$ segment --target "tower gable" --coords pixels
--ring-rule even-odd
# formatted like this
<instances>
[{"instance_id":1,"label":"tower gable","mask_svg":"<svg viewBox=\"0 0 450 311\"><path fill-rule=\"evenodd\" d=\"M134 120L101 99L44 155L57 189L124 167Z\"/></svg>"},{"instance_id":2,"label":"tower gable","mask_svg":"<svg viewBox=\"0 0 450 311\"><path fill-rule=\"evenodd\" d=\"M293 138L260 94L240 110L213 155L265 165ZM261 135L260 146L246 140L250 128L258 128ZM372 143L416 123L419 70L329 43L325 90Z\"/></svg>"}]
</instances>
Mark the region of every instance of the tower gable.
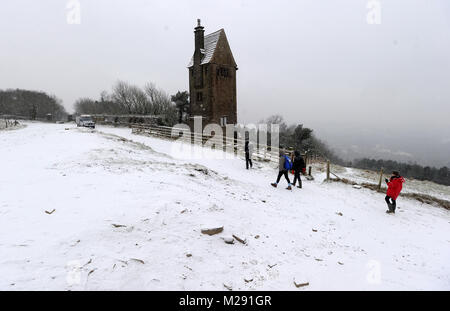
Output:
<instances>
[{"instance_id":1,"label":"tower gable","mask_svg":"<svg viewBox=\"0 0 450 311\"><path fill-rule=\"evenodd\" d=\"M212 56L210 62L215 64L231 66L236 68L237 70L237 65L235 61L230 47L225 33L223 29L221 29L220 32L218 40Z\"/></svg>"}]
</instances>

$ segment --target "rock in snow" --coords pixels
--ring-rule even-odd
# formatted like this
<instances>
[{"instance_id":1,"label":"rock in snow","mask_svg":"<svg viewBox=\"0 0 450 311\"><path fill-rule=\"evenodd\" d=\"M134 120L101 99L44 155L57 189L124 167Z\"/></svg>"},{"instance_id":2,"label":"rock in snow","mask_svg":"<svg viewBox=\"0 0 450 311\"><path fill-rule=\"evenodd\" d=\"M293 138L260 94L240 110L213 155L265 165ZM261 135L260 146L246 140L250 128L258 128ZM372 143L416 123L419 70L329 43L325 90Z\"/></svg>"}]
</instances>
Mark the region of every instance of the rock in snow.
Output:
<instances>
[{"instance_id":1,"label":"rock in snow","mask_svg":"<svg viewBox=\"0 0 450 311\"><path fill-rule=\"evenodd\" d=\"M223 226L221 227L209 228L205 228L201 230L201 233L206 234L211 236L222 232L224 228Z\"/></svg>"},{"instance_id":2,"label":"rock in snow","mask_svg":"<svg viewBox=\"0 0 450 311\"><path fill-rule=\"evenodd\" d=\"M294 283L295 287L299 288L307 286L309 286L309 282L303 278L302 278L296 277L298 278L294 278Z\"/></svg>"},{"instance_id":3,"label":"rock in snow","mask_svg":"<svg viewBox=\"0 0 450 311\"><path fill-rule=\"evenodd\" d=\"M126 225L116 224L112 224L113 227L117 228L126 227Z\"/></svg>"},{"instance_id":4,"label":"rock in snow","mask_svg":"<svg viewBox=\"0 0 450 311\"><path fill-rule=\"evenodd\" d=\"M137 258L130 258L130 262L131 261L137 262L141 264L145 264L146 263L142 260Z\"/></svg>"},{"instance_id":5,"label":"rock in snow","mask_svg":"<svg viewBox=\"0 0 450 311\"><path fill-rule=\"evenodd\" d=\"M226 244L234 244L234 239L230 237L226 237L224 238L223 239Z\"/></svg>"},{"instance_id":6,"label":"rock in snow","mask_svg":"<svg viewBox=\"0 0 450 311\"><path fill-rule=\"evenodd\" d=\"M223 286L230 291L234 290L233 289L231 284L225 284L224 282Z\"/></svg>"}]
</instances>

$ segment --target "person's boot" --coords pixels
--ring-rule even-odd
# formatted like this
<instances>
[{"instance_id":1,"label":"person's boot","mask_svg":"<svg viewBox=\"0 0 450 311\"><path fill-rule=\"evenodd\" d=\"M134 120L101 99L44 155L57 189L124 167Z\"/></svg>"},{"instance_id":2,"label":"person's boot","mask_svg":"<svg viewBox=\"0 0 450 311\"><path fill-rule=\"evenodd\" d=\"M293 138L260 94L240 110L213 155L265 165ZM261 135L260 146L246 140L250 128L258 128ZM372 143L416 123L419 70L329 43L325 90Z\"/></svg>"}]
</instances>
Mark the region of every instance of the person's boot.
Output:
<instances>
[{"instance_id":1,"label":"person's boot","mask_svg":"<svg viewBox=\"0 0 450 311\"><path fill-rule=\"evenodd\" d=\"M276 188L277 188L277 183L271 183L272 186Z\"/></svg>"},{"instance_id":2,"label":"person's boot","mask_svg":"<svg viewBox=\"0 0 450 311\"><path fill-rule=\"evenodd\" d=\"M387 202L386 203L388 207L388 211L387 209L386 212L387 214L391 213L391 204Z\"/></svg>"},{"instance_id":3,"label":"person's boot","mask_svg":"<svg viewBox=\"0 0 450 311\"><path fill-rule=\"evenodd\" d=\"M285 189L289 190L293 190L292 189L291 185L287 185L289 186Z\"/></svg>"},{"instance_id":4,"label":"person's boot","mask_svg":"<svg viewBox=\"0 0 450 311\"><path fill-rule=\"evenodd\" d=\"M388 203L388 211L387 209L386 213L391 214L395 213L395 209L394 209L393 205Z\"/></svg>"}]
</instances>

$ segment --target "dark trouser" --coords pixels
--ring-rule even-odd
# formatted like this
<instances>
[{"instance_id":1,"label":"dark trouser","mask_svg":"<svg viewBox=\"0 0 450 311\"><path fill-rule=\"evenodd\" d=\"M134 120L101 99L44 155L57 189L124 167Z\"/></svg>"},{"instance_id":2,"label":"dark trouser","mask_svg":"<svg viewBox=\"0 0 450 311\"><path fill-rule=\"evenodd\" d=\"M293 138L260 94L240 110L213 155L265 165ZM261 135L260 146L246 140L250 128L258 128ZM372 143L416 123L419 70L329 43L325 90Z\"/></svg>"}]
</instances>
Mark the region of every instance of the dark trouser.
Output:
<instances>
[{"instance_id":1,"label":"dark trouser","mask_svg":"<svg viewBox=\"0 0 450 311\"><path fill-rule=\"evenodd\" d=\"M283 171L279 171L279 172L276 183L278 184L280 180L282 175L284 175L288 183L289 184L290 184L290 180L288 176L288 171L286 170L281 170Z\"/></svg>"},{"instance_id":2,"label":"dark trouser","mask_svg":"<svg viewBox=\"0 0 450 311\"><path fill-rule=\"evenodd\" d=\"M386 203L387 202L389 209L390 210L395 211L396 205L396 200L395 200L388 196L386 196L385 199ZM392 203L389 201L392 200Z\"/></svg>"},{"instance_id":3,"label":"dark trouser","mask_svg":"<svg viewBox=\"0 0 450 311\"><path fill-rule=\"evenodd\" d=\"M294 171L294 178L293 185L295 186L297 179L299 183L299 187L302 187L301 172L299 171Z\"/></svg>"},{"instance_id":4,"label":"dark trouser","mask_svg":"<svg viewBox=\"0 0 450 311\"><path fill-rule=\"evenodd\" d=\"M250 158L249 152L248 154L247 152L245 156L246 160L246 168L249 169L249 164L252 169L252 160Z\"/></svg>"}]
</instances>

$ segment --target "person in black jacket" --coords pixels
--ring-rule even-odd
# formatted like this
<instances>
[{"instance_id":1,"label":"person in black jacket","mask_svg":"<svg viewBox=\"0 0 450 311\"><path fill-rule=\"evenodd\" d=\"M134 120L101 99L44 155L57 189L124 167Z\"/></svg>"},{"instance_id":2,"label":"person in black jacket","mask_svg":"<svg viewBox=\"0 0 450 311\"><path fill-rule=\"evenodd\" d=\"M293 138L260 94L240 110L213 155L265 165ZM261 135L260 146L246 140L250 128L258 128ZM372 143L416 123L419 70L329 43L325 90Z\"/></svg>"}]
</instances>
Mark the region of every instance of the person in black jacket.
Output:
<instances>
[{"instance_id":1,"label":"person in black jacket","mask_svg":"<svg viewBox=\"0 0 450 311\"><path fill-rule=\"evenodd\" d=\"M248 171L249 167L250 164L250 168L252 168L252 159L251 159L253 152L253 145L249 143L248 139L245 143L245 150L246 168Z\"/></svg>"},{"instance_id":2,"label":"person in black jacket","mask_svg":"<svg viewBox=\"0 0 450 311\"><path fill-rule=\"evenodd\" d=\"M304 160L300 154L300 152L295 150L294 157L295 155L293 163L294 177L293 185L295 188L295 186L297 179L299 183L298 188L302 188L302 186L301 173L305 171L306 167L305 161Z\"/></svg>"}]
</instances>

